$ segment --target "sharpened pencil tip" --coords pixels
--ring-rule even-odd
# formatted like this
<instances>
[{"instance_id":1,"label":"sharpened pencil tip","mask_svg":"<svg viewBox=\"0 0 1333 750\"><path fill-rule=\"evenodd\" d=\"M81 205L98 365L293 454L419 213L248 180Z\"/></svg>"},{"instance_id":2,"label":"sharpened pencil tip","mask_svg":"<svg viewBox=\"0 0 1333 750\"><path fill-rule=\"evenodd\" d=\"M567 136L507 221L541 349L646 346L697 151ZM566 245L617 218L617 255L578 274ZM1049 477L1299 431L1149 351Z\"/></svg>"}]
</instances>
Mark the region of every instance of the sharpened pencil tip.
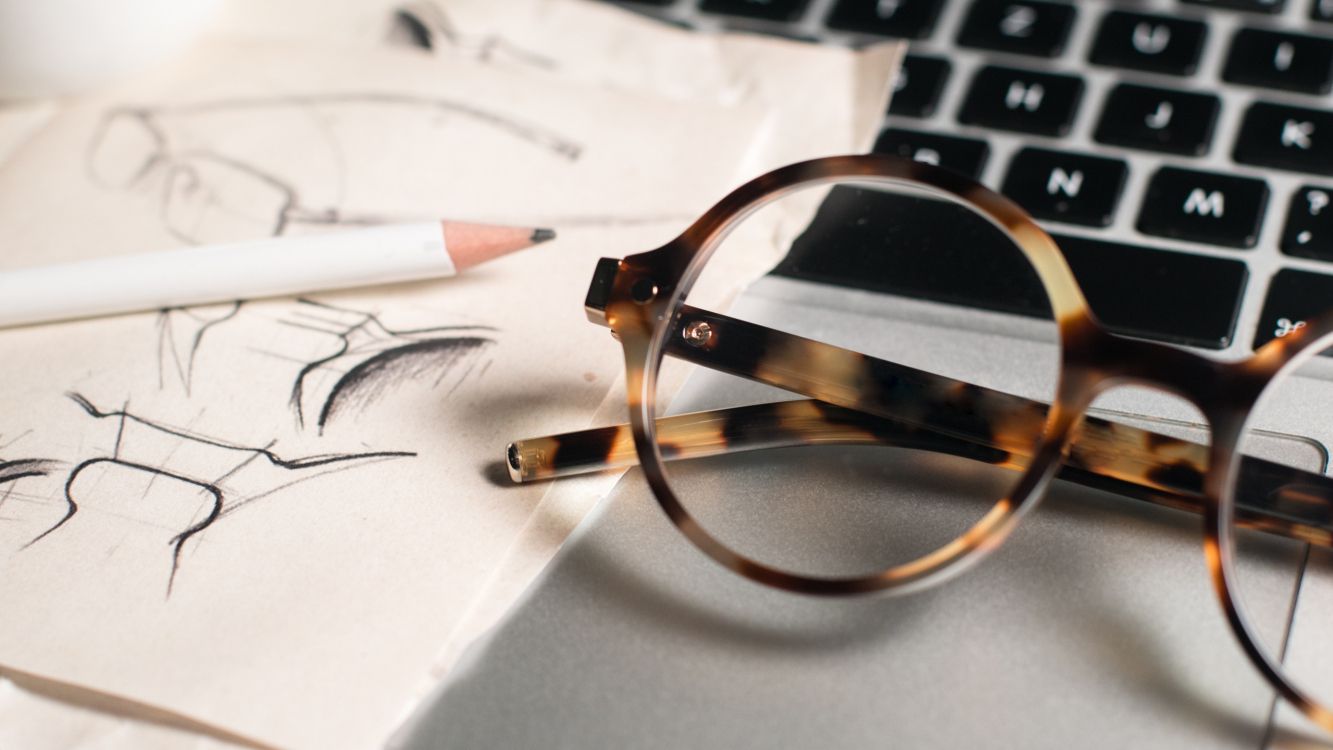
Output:
<instances>
[{"instance_id":1,"label":"sharpened pencil tip","mask_svg":"<svg viewBox=\"0 0 1333 750\"><path fill-rule=\"evenodd\" d=\"M548 228L536 228L531 232L530 241L534 244L540 244L555 239L556 235L555 230Z\"/></svg>"}]
</instances>

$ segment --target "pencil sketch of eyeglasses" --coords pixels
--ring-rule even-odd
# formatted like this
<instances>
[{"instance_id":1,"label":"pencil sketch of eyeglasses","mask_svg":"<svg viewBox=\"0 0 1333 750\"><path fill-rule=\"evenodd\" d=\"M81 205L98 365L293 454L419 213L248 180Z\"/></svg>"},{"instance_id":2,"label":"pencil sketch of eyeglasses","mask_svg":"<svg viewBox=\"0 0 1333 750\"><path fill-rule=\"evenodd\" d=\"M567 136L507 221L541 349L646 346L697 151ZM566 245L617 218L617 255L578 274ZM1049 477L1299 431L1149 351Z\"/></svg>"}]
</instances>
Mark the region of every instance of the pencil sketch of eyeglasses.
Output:
<instances>
[{"instance_id":1,"label":"pencil sketch of eyeglasses","mask_svg":"<svg viewBox=\"0 0 1333 750\"><path fill-rule=\"evenodd\" d=\"M137 193L154 202L162 226L176 239L187 244L221 243L296 232L301 225L376 224L404 218L375 211L372 196L357 196L352 173L375 170L384 153L357 154L338 133L340 127L367 128L404 135L410 128L425 131L421 137L394 139L417 144L433 142L429 131L443 127L468 128L469 142L485 144L497 141L509 149L532 149L534 157L576 162L581 156L582 144L540 125L447 99L379 93L352 93L305 96L226 99L168 106L118 107L105 113L89 143L85 168L91 180L106 189ZM450 169L447 145L441 151L419 154L416 160L428 169ZM265 150L266 143L280 140L288 152L277 158ZM361 211L354 204L360 200L369 205Z\"/></svg>"},{"instance_id":2,"label":"pencil sketch of eyeglasses","mask_svg":"<svg viewBox=\"0 0 1333 750\"><path fill-rule=\"evenodd\" d=\"M205 434L189 426L176 425L140 415L127 407L103 408L79 393L69 393L69 401L92 420L77 457L0 459L0 507L11 504L12 521L21 521L23 529L39 529L20 545L20 550L42 543L89 514L105 524L109 519L134 526L134 538L155 538L164 543L165 594L169 598L181 570L186 546L227 517L256 502L325 475L388 460L416 456L408 451L337 452L296 455L275 450L273 444L251 445ZM146 529L157 529L156 537Z\"/></svg>"}]
</instances>

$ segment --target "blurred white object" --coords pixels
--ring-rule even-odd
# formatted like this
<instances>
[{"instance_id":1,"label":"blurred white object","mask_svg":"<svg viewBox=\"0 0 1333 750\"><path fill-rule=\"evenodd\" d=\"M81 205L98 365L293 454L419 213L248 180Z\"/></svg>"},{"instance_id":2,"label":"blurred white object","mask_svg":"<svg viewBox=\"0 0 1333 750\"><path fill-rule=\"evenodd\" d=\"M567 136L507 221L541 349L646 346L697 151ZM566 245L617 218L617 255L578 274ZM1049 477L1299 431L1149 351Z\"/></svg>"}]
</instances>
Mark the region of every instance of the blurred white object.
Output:
<instances>
[{"instance_id":1,"label":"blurred white object","mask_svg":"<svg viewBox=\"0 0 1333 750\"><path fill-rule=\"evenodd\" d=\"M40 0L0 0L0 100L51 96L81 92L137 71L180 51L193 40L213 15L220 0Z\"/></svg>"}]
</instances>

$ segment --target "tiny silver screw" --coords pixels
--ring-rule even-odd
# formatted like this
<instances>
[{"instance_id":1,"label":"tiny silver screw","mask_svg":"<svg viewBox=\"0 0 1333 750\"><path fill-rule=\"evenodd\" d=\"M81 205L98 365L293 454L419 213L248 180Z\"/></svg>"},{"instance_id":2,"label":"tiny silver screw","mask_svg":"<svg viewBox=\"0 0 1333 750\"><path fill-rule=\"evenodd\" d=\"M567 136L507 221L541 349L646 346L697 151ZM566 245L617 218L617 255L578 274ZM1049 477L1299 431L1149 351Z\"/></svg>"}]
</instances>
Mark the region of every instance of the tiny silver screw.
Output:
<instances>
[{"instance_id":1,"label":"tiny silver screw","mask_svg":"<svg viewBox=\"0 0 1333 750\"><path fill-rule=\"evenodd\" d=\"M694 321L685 326L682 332L682 336L686 343L694 347L700 347L708 343L713 334L713 330L707 321Z\"/></svg>"}]
</instances>

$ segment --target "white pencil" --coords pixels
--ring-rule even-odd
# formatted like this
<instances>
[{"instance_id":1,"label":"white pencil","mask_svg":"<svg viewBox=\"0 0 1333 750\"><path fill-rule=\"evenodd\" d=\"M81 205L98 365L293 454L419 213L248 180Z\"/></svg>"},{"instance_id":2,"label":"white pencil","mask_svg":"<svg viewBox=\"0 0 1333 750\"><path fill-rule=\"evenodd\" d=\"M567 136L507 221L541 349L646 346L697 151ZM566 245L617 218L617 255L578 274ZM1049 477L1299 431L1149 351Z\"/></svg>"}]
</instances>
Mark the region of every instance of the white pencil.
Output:
<instances>
[{"instance_id":1,"label":"white pencil","mask_svg":"<svg viewBox=\"0 0 1333 750\"><path fill-rule=\"evenodd\" d=\"M553 230L441 222L421 222L318 235L288 237L106 258L14 271L0 271L0 327L4 327L138 311L312 292L453 275L467 268L553 238Z\"/></svg>"}]
</instances>

